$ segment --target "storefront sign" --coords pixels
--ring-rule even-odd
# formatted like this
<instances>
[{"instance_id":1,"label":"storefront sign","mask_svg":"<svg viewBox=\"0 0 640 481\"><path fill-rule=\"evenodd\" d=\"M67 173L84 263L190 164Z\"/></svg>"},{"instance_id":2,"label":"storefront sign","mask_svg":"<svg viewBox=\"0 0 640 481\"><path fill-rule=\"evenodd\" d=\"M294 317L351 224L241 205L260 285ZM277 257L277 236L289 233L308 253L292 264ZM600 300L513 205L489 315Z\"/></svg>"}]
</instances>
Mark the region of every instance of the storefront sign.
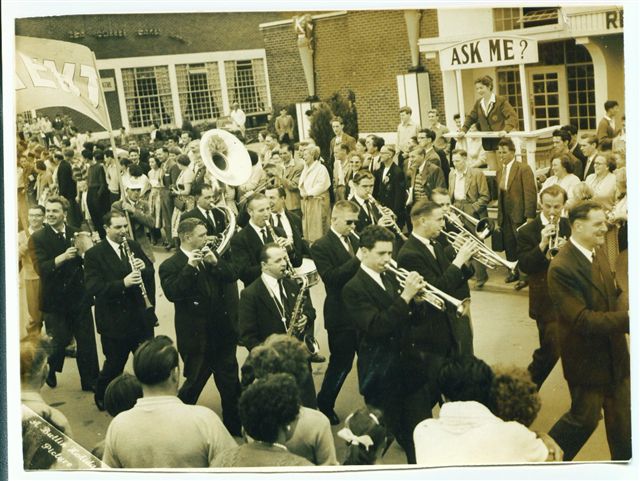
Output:
<instances>
[{"instance_id":1,"label":"storefront sign","mask_svg":"<svg viewBox=\"0 0 640 481\"><path fill-rule=\"evenodd\" d=\"M514 36L493 36L471 39L446 48L440 51L440 62L442 70L454 70L524 64L538 62L538 54L537 41L533 39Z\"/></svg>"}]
</instances>

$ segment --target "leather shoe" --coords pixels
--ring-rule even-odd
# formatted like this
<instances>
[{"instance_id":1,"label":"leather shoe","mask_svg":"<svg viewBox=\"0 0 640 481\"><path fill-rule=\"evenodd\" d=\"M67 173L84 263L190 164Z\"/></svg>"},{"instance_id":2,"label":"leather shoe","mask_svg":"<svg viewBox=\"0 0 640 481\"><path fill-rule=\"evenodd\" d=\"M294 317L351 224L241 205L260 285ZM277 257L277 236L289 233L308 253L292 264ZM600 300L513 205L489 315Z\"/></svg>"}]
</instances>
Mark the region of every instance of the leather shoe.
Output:
<instances>
[{"instance_id":1,"label":"leather shoe","mask_svg":"<svg viewBox=\"0 0 640 481\"><path fill-rule=\"evenodd\" d=\"M340 423L340 419L333 409L329 410L324 410L320 409L320 410L329 420L331 425L337 425Z\"/></svg>"},{"instance_id":2,"label":"leather shoe","mask_svg":"<svg viewBox=\"0 0 640 481\"><path fill-rule=\"evenodd\" d=\"M94 400L95 404L99 411L105 411L104 402L104 400L99 398L98 397L96 393L94 396Z\"/></svg>"},{"instance_id":3,"label":"leather shoe","mask_svg":"<svg viewBox=\"0 0 640 481\"><path fill-rule=\"evenodd\" d=\"M513 273L512 271L505 279L505 283L511 283L516 281L519 280L519 274L517 273Z\"/></svg>"},{"instance_id":4,"label":"leather shoe","mask_svg":"<svg viewBox=\"0 0 640 481\"><path fill-rule=\"evenodd\" d=\"M476 280L475 284L475 288L477 289L481 289L486 283L488 279L489 278L485 278L481 280Z\"/></svg>"},{"instance_id":5,"label":"leather shoe","mask_svg":"<svg viewBox=\"0 0 640 481\"><path fill-rule=\"evenodd\" d=\"M82 391L95 393L95 384L90 384L92 385L83 385L82 387Z\"/></svg>"},{"instance_id":6,"label":"leather shoe","mask_svg":"<svg viewBox=\"0 0 640 481\"><path fill-rule=\"evenodd\" d=\"M51 369L50 369L46 379L45 381L47 385L51 388L55 388L57 385L57 379L55 370Z\"/></svg>"},{"instance_id":7,"label":"leather shoe","mask_svg":"<svg viewBox=\"0 0 640 481\"><path fill-rule=\"evenodd\" d=\"M326 361L326 359L325 357L317 353L310 356L310 362L315 363L322 363Z\"/></svg>"},{"instance_id":8,"label":"leather shoe","mask_svg":"<svg viewBox=\"0 0 640 481\"><path fill-rule=\"evenodd\" d=\"M528 286L529 285L528 281L520 280L519 280L514 287L515 290L520 290Z\"/></svg>"}]
</instances>

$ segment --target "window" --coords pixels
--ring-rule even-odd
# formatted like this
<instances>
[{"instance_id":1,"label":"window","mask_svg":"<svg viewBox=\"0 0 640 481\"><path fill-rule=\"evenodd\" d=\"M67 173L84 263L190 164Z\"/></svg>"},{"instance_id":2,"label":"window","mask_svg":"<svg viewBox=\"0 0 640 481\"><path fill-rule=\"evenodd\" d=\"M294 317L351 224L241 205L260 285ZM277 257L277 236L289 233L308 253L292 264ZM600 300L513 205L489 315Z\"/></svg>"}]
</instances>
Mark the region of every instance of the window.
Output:
<instances>
[{"instance_id":1,"label":"window","mask_svg":"<svg viewBox=\"0 0 640 481\"><path fill-rule=\"evenodd\" d=\"M540 26L557 24L559 17L559 7L550 7L532 7L510 8L499 8L493 9L494 19L494 31L500 31L515 30Z\"/></svg>"},{"instance_id":2,"label":"window","mask_svg":"<svg viewBox=\"0 0 640 481\"><path fill-rule=\"evenodd\" d=\"M187 115L193 121L217 119L221 114L222 106L222 95L217 61L207 63L176 65L176 72L180 107L183 114Z\"/></svg>"},{"instance_id":3,"label":"window","mask_svg":"<svg viewBox=\"0 0 640 481\"><path fill-rule=\"evenodd\" d=\"M123 85L129 126L133 128L151 126L155 121L158 125L174 123L174 116L168 70L168 66L157 66L155 67L146 67L122 69Z\"/></svg>"},{"instance_id":4,"label":"window","mask_svg":"<svg viewBox=\"0 0 640 481\"><path fill-rule=\"evenodd\" d=\"M518 130L524 130L524 115L523 111L519 72L517 67L505 67L497 70L497 80L498 94L507 98L509 102L515 109L518 117Z\"/></svg>"},{"instance_id":5,"label":"window","mask_svg":"<svg viewBox=\"0 0 640 481\"><path fill-rule=\"evenodd\" d=\"M268 102L265 71L263 59L250 59L252 60L232 61L225 61L225 71L227 83L227 87L230 103L237 101L242 109L246 114L267 112Z\"/></svg>"}]
</instances>

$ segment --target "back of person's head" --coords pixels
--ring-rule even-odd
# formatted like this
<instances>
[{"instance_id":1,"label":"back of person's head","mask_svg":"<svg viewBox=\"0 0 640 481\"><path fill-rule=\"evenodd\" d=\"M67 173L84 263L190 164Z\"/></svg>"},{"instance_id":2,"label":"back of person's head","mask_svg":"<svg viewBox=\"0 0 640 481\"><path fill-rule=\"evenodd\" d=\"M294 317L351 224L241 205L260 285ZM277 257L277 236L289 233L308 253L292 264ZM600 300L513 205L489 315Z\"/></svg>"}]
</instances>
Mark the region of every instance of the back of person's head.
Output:
<instances>
[{"instance_id":1,"label":"back of person's head","mask_svg":"<svg viewBox=\"0 0 640 481\"><path fill-rule=\"evenodd\" d=\"M438 379L438 384L440 391L445 398L450 401L476 401L490 408L491 406L491 398L490 394L494 376L492 369L483 361L473 356L465 356L448 360L443 364L439 372Z\"/></svg>"},{"instance_id":2,"label":"back of person's head","mask_svg":"<svg viewBox=\"0 0 640 481\"><path fill-rule=\"evenodd\" d=\"M515 421L528 427L534 422L541 407L541 403L537 388L531 379L529 373L524 369L513 366L507 367L499 366L494 368L495 377L491 389L491 394L494 414L505 421Z\"/></svg>"},{"instance_id":3,"label":"back of person's head","mask_svg":"<svg viewBox=\"0 0 640 481\"><path fill-rule=\"evenodd\" d=\"M172 371L178 367L178 353L171 339L166 336L160 335L141 344L135 352L133 360L133 367L135 375L142 384L151 386L162 383L168 379Z\"/></svg>"},{"instance_id":4,"label":"back of person's head","mask_svg":"<svg viewBox=\"0 0 640 481\"><path fill-rule=\"evenodd\" d=\"M270 375L264 378L257 379L245 389L239 400L238 407L240 419L246 433L255 440L270 443L277 441L280 430L290 431L290 425L297 418L300 408L300 400L298 388L295 379L289 374L282 373Z\"/></svg>"},{"instance_id":5,"label":"back of person's head","mask_svg":"<svg viewBox=\"0 0 640 481\"><path fill-rule=\"evenodd\" d=\"M299 388L308 380L309 374L308 364L309 354L303 343L292 336L281 334L272 334L264 342L252 350L242 370L242 383L245 387L250 384L256 379L264 378L271 374L286 373L293 376Z\"/></svg>"},{"instance_id":6,"label":"back of person's head","mask_svg":"<svg viewBox=\"0 0 640 481\"><path fill-rule=\"evenodd\" d=\"M347 442L347 451L343 465L369 465L374 464L381 449L387 446L387 430L380 422L382 413L377 410L363 407L350 414L345 420L345 427L336 434Z\"/></svg>"},{"instance_id":7,"label":"back of person's head","mask_svg":"<svg viewBox=\"0 0 640 481\"><path fill-rule=\"evenodd\" d=\"M127 373L123 373L111 381L107 387L104 396L104 406L107 412L113 417L117 416L120 413L131 409L136 403L138 399L143 397L143 393L141 383L134 375Z\"/></svg>"},{"instance_id":8,"label":"back of person's head","mask_svg":"<svg viewBox=\"0 0 640 481\"><path fill-rule=\"evenodd\" d=\"M29 335L20 340L20 379L23 384L28 384L33 382L37 382L44 378L43 374L51 349L50 340L47 338L38 334L39 335Z\"/></svg>"}]
</instances>

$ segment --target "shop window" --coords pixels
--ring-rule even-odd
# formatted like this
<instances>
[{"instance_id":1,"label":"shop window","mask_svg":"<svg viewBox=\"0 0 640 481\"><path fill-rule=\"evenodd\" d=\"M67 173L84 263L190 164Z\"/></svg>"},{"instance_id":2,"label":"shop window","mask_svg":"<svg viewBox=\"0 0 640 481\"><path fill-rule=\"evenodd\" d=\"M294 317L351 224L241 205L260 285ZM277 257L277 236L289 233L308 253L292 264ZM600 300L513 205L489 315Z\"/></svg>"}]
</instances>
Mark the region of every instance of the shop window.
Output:
<instances>
[{"instance_id":1,"label":"shop window","mask_svg":"<svg viewBox=\"0 0 640 481\"><path fill-rule=\"evenodd\" d=\"M173 124L174 116L168 70L167 66L152 67L130 68L122 69L123 87L129 123L130 127L134 128L151 126L155 122L159 124Z\"/></svg>"},{"instance_id":2,"label":"shop window","mask_svg":"<svg viewBox=\"0 0 640 481\"><path fill-rule=\"evenodd\" d=\"M509 8L497 8L493 9L494 27L494 31L502 31L515 30L547 25L553 25L558 23L559 15L559 7L550 7L531 7Z\"/></svg>"},{"instance_id":3,"label":"shop window","mask_svg":"<svg viewBox=\"0 0 640 481\"><path fill-rule=\"evenodd\" d=\"M206 63L176 65L176 73L178 88L178 94L181 111L193 121L212 120L216 119L221 115L222 105L222 93L217 61Z\"/></svg>"},{"instance_id":4,"label":"shop window","mask_svg":"<svg viewBox=\"0 0 640 481\"><path fill-rule=\"evenodd\" d=\"M263 113L267 112L268 108L268 101L266 79L264 63L263 59L250 59L252 60L232 61L225 61L225 72L227 83L227 89L230 103L237 101L242 109L246 114Z\"/></svg>"}]
</instances>

